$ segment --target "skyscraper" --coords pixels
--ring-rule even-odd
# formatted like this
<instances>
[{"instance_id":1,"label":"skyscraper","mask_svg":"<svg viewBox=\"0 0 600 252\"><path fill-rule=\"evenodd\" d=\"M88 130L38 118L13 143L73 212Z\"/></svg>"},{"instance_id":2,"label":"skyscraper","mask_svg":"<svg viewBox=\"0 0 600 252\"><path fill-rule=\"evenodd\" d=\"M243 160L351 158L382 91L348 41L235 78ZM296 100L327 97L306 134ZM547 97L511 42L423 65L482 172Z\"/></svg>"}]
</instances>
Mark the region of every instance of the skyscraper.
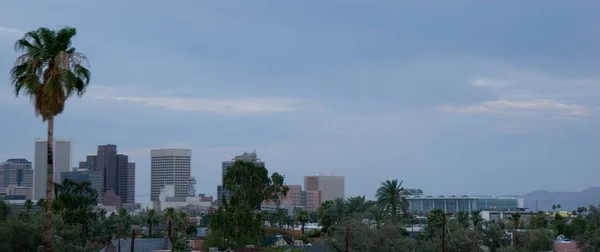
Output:
<instances>
[{"instance_id":1,"label":"skyscraper","mask_svg":"<svg viewBox=\"0 0 600 252\"><path fill-rule=\"evenodd\" d=\"M304 183L304 187L306 192L307 204L307 210L316 210L308 206L313 204L308 202L319 202L316 204L329 200L334 200L338 198L345 198L345 178L342 176L330 176L319 175L315 176L305 176Z\"/></svg>"},{"instance_id":2,"label":"skyscraper","mask_svg":"<svg viewBox=\"0 0 600 252\"><path fill-rule=\"evenodd\" d=\"M25 159L19 158L9 159L5 162L0 164L3 167L2 172L2 180L0 180L0 187L5 188L11 185L22 187L33 187L33 171L31 162Z\"/></svg>"},{"instance_id":3,"label":"skyscraper","mask_svg":"<svg viewBox=\"0 0 600 252\"><path fill-rule=\"evenodd\" d=\"M258 158L256 152L244 152L243 154L235 156L232 160L228 161L222 161L222 184L217 186L217 204L221 205L224 196L227 200L230 196L230 192L223 187L224 182L224 178L228 168L233 165L236 161L240 160L253 162L255 164L264 166L266 164Z\"/></svg>"},{"instance_id":4,"label":"skyscraper","mask_svg":"<svg viewBox=\"0 0 600 252\"><path fill-rule=\"evenodd\" d=\"M152 201L158 201L160 192L164 185L175 185L175 197L185 197L189 195L191 170L191 149L157 149L155 150L151 150L151 185L150 192Z\"/></svg>"},{"instance_id":5,"label":"skyscraper","mask_svg":"<svg viewBox=\"0 0 600 252\"><path fill-rule=\"evenodd\" d=\"M46 197L47 169L47 147L48 141L41 139L35 139L34 168L34 185L33 196L35 200ZM60 174L63 172L67 172L71 170L71 139L54 139L54 153L53 179L54 183L60 183L62 179Z\"/></svg>"},{"instance_id":6,"label":"skyscraper","mask_svg":"<svg viewBox=\"0 0 600 252\"><path fill-rule=\"evenodd\" d=\"M99 192L101 201L102 203L107 204L104 200L105 194L110 191L120 198L120 203L133 203L134 199L135 173L135 164L129 162L128 155L118 154L117 146L112 144L98 146L97 154L96 156L90 155L86 157L86 162L80 162L80 168L83 164L89 169L100 174L102 178L101 189ZM110 204L115 204L112 200Z\"/></svg>"}]
</instances>

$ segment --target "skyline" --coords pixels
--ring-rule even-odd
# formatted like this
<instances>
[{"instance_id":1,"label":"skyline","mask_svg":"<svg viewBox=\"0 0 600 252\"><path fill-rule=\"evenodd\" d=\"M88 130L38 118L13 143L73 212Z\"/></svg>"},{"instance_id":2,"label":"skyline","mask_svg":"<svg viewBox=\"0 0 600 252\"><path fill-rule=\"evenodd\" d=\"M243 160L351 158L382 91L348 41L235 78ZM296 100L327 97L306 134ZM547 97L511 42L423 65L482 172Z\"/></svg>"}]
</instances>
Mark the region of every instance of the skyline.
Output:
<instances>
[{"instance_id":1,"label":"skyline","mask_svg":"<svg viewBox=\"0 0 600 252\"><path fill-rule=\"evenodd\" d=\"M553 191L580 191L598 184L600 161L596 157L600 140L598 111L600 94L600 34L594 32L600 19L594 12L600 4L591 0L574 3L547 0L544 5L514 1L488 5L472 1L432 4L389 1L341 1L289 3L265 1L227 3L180 1L165 4L155 0L139 4L108 1L97 3L61 0L48 3L38 0L35 5L10 1L0 12L0 96L0 113L10 121L0 126L3 142L0 153L2 159L23 157L33 161L33 139L45 136L46 127L35 115L26 97L15 98L7 75L16 57L12 44L25 32L41 26L56 28L67 25L79 28L73 45L90 58L92 79L84 98L70 98L64 113L56 118L55 136L72 138L72 163L92 153L98 144L115 144L136 163L137 194L150 190L150 148L190 148L193 152L191 173L197 179L196 191L214 195L221 176L221 162L255 148L269 171L285 174L287 183L301 185L304 176L320 173L346 176L346 196L363 195L372 199L379 184L386 179L402 179L406 188L422 188L426 194L522 194L541 189ZM23 19L24 13L31 13L31 18Z\"/></svg>"}]
</instances>

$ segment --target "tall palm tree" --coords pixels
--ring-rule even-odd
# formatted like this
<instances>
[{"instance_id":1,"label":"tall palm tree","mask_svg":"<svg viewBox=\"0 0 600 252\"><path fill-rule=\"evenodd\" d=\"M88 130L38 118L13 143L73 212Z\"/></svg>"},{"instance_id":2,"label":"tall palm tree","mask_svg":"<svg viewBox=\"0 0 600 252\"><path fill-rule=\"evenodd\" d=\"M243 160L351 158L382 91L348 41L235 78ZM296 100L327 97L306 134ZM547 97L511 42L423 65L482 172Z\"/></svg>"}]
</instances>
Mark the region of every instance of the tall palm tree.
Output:
<instances>
[{"instance_id":1,"label":"tall palm tree","mask_svg":"<svg viewBox=\"0 0 600 252\"><path fill-rule=\"evenodd\" d=\"M117 243L118 249L117 247L118 251L119 252L121 251L120 240L121 242L121 236L122 230L121 232L121 227L129 216L126 209L125 208L121 208L118 210L117 219L117 238L118 245Z\"/></svg>"},{"instance_id":2,"label":"tall palm tree","mask_svg":"<svg viewBox=\"0 0 600 252\"><path fill-rule=\"evenodd\" d=\"M177 216L177 219L179 223L180 228L180 232L182 236L183 244L184 248L188 247L187 246L187 228L189 221L189 217L187 213L185 212L179 212ZM186 251L188 250L183 250Z\"/></svg>"},{"instance_id":3,"label":"tall palm tree","mask_svg":"<svg viewBox=\"0 0 600 252\"><path fill-rule=\"evenodd\" d=\"M307 211L303 209L302 209L298 211L297 210L295 218L301 225L301 232L303 236L305 232L305 225L310 219L310 217Z\"/></svg>"},{"instance_id":4,"label":"tall palm tree","mask_svg":"<svg viewBox=\"0 0 600 252\"><path fill-rule=\"evenodd\" d=\"M171 243L171 252L175 252L175 238L174 240L175 235L173 229L173 225L176 220L177 216L177 215L174 208L167 208L163 216L166 221L167 221L168 227L168 237Z\"/></svg>"},{"instance_id":5,"label":"tall palm tree","mask_svg":"<svg viewBox=\"0 0 600 252\"><path fill-rule=\"evenodd\" d=\"M87 63L87 58L82 54L76 51L71 45L71 40L76 34L76 28L66 27L57 31L46 28L42 28L25 33L24 37L15 42L15 50L21 53L11 71L12 85L17 96L22 93L30 98L34 105L36 115L40 116L44 122L48 121L47 136L47 160L46 201L43 243L45 252L52 252L52 226L53 178L54 173L53 166L53 142L54 118L64 110L66 100L74 94L83 95L90 79L90 71L83 66Z\"/></svg>"},{"instance_id":6,"label":"tall palm tree","mask_svg":"<svg viewBox=\"0 0 600 252\"><path fill-rule=\"evenodd\" d=\"M28 214L29 214L31 207L32 209L33 203L31 199L27 199L24 203L24 207L26 208Z\"/></svg>"},{"instance_id":7,"label":"tall palm tree","mask_svg":"<svg viewBox=\"0 0 600 252\"><path fill-rule=\"evenodd\" d=\"M483 218L481 216L481 211L479 210L473 210L470 215L471 221L475 230L481 230L481 223L483 222Z\"/></svg>"},{"instance_id":8,"label":"tall palm tree","mask_svg":"<svg viewBox=\"0 0 600 252\"><path fill-rule=\"evenodd\" d=\"M396 221L399 215L398 214L399 212L403 213L407 213L408 203L406 199L406 192L402 185L402 181L399 182L397 179L392 180L388 180L384 181L378 189L376 194L377 202L383 209L391 211L392 221Z\"/></svg>"},{"instance_id":9,"label":"tall palm tree","mask_svg":"<svg viewBox=\"0 0 600 252\"><path fill-rule=\"evenodd\" d=\"M159 219L159 217L155 210L153 209L151 209L147 211L146 218L146 223L148 224L149 228L149 236L152 236L153 226L154 224L158 223Z\"/></svg>"}]
</instances>

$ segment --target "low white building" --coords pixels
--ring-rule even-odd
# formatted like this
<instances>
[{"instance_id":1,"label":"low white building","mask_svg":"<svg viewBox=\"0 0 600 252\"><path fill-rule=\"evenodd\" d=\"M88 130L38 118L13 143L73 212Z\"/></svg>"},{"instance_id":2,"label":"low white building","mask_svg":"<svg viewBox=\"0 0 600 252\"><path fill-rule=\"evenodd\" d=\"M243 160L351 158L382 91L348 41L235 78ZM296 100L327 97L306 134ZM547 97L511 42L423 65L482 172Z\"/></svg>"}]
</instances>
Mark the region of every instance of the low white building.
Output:
<instances>
[{"instance_id":1,"label":"low white building","mask_svg":"<svg viewBox=\"0 0 600 252\"><path fill-rule=\"evenodd\" d=\"M175 197L175 185L165 185L161 190L159 196L160 210L162 211L168 208L172 208L176 209L183 208L197 208L207 210L211 207L212 201L203 201L201 197Z\"/></svg>"}]
</instances>

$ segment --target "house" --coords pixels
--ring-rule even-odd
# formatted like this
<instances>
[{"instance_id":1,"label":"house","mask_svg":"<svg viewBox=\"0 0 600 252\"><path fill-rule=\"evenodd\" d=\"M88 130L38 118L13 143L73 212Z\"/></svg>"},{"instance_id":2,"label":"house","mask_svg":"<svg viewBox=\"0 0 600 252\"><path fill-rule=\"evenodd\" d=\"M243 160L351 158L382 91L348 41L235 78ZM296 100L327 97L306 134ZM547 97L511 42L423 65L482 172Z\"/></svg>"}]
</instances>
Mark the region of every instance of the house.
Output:
<instances>
[{"instance_id":1,"label":"house","mask_svg":"<svg viewBox=\"0 0 600 252\"><path fill-rule=\"evenodd\" d=\"M285 235L265 235L263 242L263 246L268 247L292 247L294 239L292 237Z\"/></svg>"},{"instance_id":2,"label":"house","mask_svg":"<svg viewBox=\"0 0 600 252\"><path fill-rule=\"evenodd\" d=\"M580 249L579 249L576 242L572 241L555 241L554 244L554 252L579 252L582 250Z\"/></svg>"}]
</instances>

